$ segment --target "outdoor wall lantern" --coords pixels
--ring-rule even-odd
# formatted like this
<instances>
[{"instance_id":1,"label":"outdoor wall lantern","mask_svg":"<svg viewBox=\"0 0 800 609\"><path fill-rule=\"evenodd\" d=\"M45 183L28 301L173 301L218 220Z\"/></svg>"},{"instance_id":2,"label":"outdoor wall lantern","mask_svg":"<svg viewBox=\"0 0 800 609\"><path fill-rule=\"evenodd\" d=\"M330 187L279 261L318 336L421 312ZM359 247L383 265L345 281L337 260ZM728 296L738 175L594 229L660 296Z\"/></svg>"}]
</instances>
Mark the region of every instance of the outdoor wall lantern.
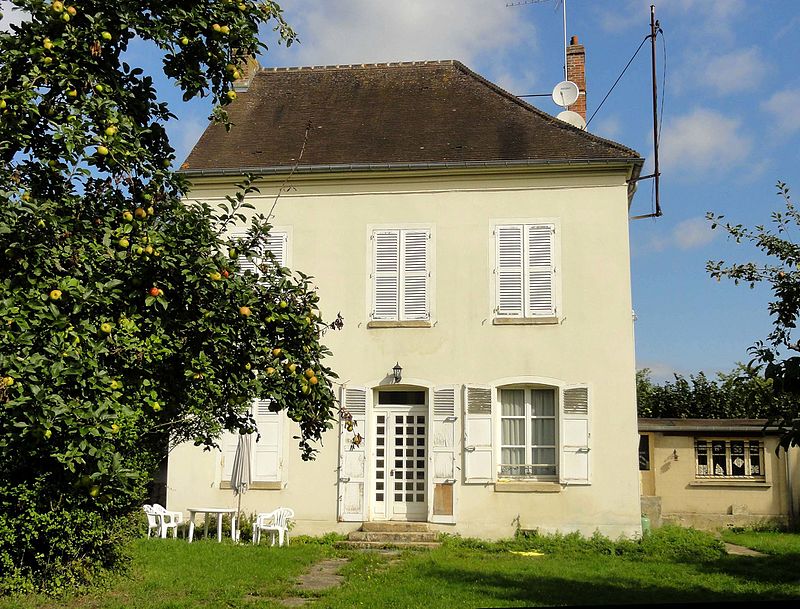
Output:
<instances>
[{"instance_id":1,"label":"outdoor wall lantern","mask_svg":"<svg viewBox=\"0 0 800 609\"><path fill-rule=\"evenodd\" d=\"M674 449L673 452L673 460L677 461L678 459L678 454L676 449Z\"/></svg>"},{"instance_id":2,"label":"outdoor wall lantern","mask_svg":"<svg viewBox=\"0 0 800 609\"><path fill-rule=\"evenodd\" d=\"M399 383L402 379L402 368L399 364L399 361L392 369L394 381L395 383Z\"/></svg>"}]
</instances>

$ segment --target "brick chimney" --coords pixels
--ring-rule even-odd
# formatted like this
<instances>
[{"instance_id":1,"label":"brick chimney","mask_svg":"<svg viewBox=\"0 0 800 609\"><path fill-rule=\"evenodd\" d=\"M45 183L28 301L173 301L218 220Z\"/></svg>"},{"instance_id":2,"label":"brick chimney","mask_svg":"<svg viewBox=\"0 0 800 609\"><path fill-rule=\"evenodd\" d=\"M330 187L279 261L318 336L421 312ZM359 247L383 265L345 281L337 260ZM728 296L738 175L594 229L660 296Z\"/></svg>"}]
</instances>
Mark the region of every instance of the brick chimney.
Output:
<instances>
[{"instance_id":1,"label":"brick chimney","mask_svg":"<svg viewBox=\"0 0 800 609\"><path fill-rule=\"evenodd\" d=\"M234 91L241 92L247 91L255 73L259 71L261 67L257 59L252 56L248 56L245 61L244 65L239 66L240 78L234 81L233 85Z\"/></svg>"},{"instance_id":2,"label":"brick chimney","mask_svg":"<svg viewBox=\"0 0 800 609\"><path fill-rule=\"evenodd\" d=\"M577 101L568 108L573 111L581 115L586 121L586 90L585 67L585 50L583 45L579 44L577 36L572 36L566 52L567 66L567 79L573 82L578 86L579 92L579 96Z\"/></svg>"}]
</instances>

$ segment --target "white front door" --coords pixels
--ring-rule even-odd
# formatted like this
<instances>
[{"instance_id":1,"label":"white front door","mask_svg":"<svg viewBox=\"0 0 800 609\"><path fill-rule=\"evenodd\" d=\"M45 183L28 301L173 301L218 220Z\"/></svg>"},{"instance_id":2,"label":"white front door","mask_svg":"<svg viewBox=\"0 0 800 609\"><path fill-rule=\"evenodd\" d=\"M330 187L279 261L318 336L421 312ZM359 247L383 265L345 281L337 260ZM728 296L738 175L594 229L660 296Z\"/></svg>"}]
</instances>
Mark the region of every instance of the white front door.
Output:
<instances>
[{"instance_id":1,"label":"white front door","mask_svg":"<svg viewBox=\"0 0 800 609\"><path fill-rule=\"evenodd\" d=\"M378 405L375 410L375 482L373 492L374 515L377 519L423 521L427 519L427 486L426 482L428 409L425 403L426 391L388 391L379 393ZM404 402L399 405L391 402Z\"/></svg>"}]
</instances>

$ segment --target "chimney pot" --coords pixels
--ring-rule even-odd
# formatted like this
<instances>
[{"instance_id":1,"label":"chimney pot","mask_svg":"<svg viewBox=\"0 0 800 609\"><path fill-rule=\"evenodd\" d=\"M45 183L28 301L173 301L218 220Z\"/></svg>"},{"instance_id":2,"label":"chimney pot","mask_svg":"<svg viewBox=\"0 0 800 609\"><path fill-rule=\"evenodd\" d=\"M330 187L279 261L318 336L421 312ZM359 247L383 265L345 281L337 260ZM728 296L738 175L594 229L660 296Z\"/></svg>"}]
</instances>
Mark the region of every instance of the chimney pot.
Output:
<instances>
[{"instance_id":1,"label":"chimney pot","mask_svg":"<svg viewBox=\"0 0 800 609\"><path fill-rule=\"evenodd\" d=\"M585 64L585 47L579 44L577 36L572 36L570 45L567 48L567 79L573 82L578 86L579 92L579 96L577 101L568 108L579 114L586 120L586 87Z\"/></svg>"}]
</instances>

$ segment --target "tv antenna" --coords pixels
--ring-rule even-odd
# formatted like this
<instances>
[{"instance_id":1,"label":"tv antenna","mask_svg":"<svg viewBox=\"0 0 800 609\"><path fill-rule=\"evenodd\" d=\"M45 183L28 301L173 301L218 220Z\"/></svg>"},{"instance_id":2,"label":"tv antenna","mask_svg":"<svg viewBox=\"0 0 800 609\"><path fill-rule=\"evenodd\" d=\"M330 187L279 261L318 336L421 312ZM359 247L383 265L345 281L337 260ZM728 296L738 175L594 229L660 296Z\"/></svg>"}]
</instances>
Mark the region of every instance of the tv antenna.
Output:
<instances>
[{"instance_id":1,"label":"tv antenna","mask_svg":"<svg viewBox=\"0 0 800 609\"><path fill-rule=\"evenodd\" d=\"M654 189L655 209L653 213L640 215L631 217L631 219L657 218L662 216L662 210L660 204L660 191L659 144L660 138L657 103L656 58L656 37L659 32L663 34L659 21L655 19L655 5L650 5L650 34L645 39L649 38L651 42L651 60L652 94L653 132L654 156L654 168L653 173L648 175L637 178L637 182L646 179L654 179Z\"/></svg>"},{"instance_id":2,"label":"tv antenna","mask_svg":"<svg viewBox=\"0 0 800 609\"><path fill-rule=\"evenodd\" d=\"M555 0L556 2L555 8L557 9L559 4L562 4L563 14L563 28L564 50L564 77L565 81L568 80L567 71L567 15L566 0ZM544 3L550 0L516 0L518 1L507 2L505 6L508 7L513 7Z\"/></svg>"}]
</instances>

